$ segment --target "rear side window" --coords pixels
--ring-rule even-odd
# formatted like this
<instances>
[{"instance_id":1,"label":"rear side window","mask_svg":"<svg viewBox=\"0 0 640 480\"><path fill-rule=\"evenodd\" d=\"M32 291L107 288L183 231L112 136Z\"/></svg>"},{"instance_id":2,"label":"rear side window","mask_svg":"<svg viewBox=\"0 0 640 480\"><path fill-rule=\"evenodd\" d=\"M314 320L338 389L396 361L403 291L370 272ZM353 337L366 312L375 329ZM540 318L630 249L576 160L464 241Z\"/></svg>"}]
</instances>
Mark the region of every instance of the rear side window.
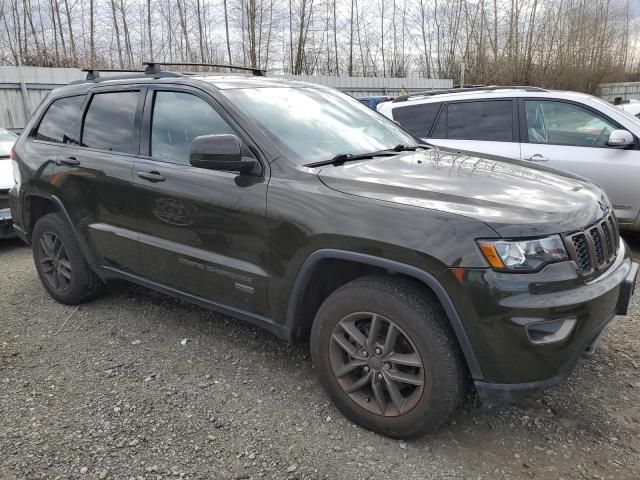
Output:
<instances>
[{"instance_id":1,"label":"rear side window","mask_svg":"<svg viewBox=\"0 0 640 480\"><path fill-rule=\"evenodd\" d=\"M78 143L76 138L75 127L80 117L81 109L85 96L83 95L61 98L51 103L43 117L38 127L34 138L38 140L65 144L72 143Z\"/></svg>"},{"instance_id":2,"label":"rear side window","mask_svg":"<svg viewBox=\"0 0 640 480\"><path fill-rule=\"evenodd\" d=\"M417 137L426 137L428 134L439 110L441 103L423 103L425 104L410 105L393 108L393 118L401 124L404 128Z\"/></svg>"},{"instance_id":3,"label":"rear side window","mask_svg":"<svg viewBox=\"0 0 640 480\"><path fill-rule=\"evenodd\" d=\"M513 141L513 104L511 100L453 103L448 105L448 124L447 139L496 141Z\"/></svg>"},{"instance_id":4,"label":"rear side window","mask_svg":"<svg viewBox=\"0 0 640 480\"><path fill-rule=\"evenodd\" d=\"M84 120L82 135L82 146L91 148L123 153L132 153L132 144L135 125L135 117L139 95L139 91L127 91L125 92L115 92L101 93L93 95Z\"/></svg>"}]
</instances>

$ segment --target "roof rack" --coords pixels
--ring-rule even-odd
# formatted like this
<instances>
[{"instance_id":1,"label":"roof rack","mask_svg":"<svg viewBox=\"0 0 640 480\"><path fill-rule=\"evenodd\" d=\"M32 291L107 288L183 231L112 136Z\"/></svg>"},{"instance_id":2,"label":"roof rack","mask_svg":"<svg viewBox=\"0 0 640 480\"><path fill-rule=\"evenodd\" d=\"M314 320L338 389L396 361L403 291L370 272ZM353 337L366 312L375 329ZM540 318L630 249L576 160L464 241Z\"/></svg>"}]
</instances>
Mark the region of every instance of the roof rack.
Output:
<instances>
[{"instance_id":1,"label":"roof rack","mask_svg":"<svg viewBox=\"0 0 640 480\"><path fill-rule=\"evenodd\" d=\"M541 87L523 86L503 86L493 85L491 86L465 87L456 87L448 89L435 89L422 92L417 92L406 95L399 96L392 102L403 102L408 100L413 97L425 97L445 94L456 93L480 91L490 91L507 89L516 90L520 90L532 92L546 92L547 90Z\"/></svg>"},{"instance_id":2,"label":"roof rack","mask_svg":"<svg viewBox=\"0 0 640 480\"><path fill-rule=\"evenodd\" d=\"M240 66L224 64L201 63L179 62L142 62L146 66L145 70L145 74L150 75L155 75L161 73L160 66L200 66L205 67L226 68L236 70L251 71L254 76L266 76L266 71L267 70L253 67Z\"/></svg>"},{"instance_id":3,"label":"roof rack","mask_svg":"<svg viewBox=\"0 0 640 480\"><path fill-rule=\"evenodd\" d=\"M91 68L84 68L80 71L87 72L86 81L96 80L96 79L100 78L100 72L112 72L135 73L144 73L144 70L122 69L113 69Z\"/></svg>"}]
</instances>

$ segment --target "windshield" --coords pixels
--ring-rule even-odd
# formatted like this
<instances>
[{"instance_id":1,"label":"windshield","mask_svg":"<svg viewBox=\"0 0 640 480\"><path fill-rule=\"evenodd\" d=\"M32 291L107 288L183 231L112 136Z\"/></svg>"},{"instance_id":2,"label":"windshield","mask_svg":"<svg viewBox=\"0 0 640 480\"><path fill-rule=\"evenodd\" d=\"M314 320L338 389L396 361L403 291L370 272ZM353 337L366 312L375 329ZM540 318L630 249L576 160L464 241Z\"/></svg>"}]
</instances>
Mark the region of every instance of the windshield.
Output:
<instances>
[{"instance_id":1,"label":"windshield","mask_svg":"<svg viewBox=\"0 0 640 480\"><path fill-rule=\"evenodd\" d=\"M601 99L596 97L592 97L596 101L602 106L608 110L618 112L616 113L621 114L638 126L640 126L640 118L636 117L630 113L621 108L615 106Z\"/></svg>"},{"instance_id":2,"label":"windshield","mask_svg":"<svg viewBox=\"0 0 640 480\"><path fill-rule=\"evenodd\" d=\"M393 148L401 144L408 147L417 145L417 140L393 122L350 96L333 90L316 88L269 88L232 89L223 92L237 107L254 120L263 131L283 152L290 159L300 164L305 164L330 159L339 154L351 154L355 155Z\"/></svg>"}]
</instances>

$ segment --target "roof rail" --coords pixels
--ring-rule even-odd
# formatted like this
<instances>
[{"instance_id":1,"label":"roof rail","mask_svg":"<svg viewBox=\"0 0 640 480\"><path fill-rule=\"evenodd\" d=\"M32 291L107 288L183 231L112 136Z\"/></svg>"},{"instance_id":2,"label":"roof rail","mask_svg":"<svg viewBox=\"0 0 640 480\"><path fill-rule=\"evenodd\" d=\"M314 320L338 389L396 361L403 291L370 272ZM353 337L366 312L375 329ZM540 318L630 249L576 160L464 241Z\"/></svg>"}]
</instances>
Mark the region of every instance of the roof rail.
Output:
<instances>
[{"instance_id":1,"label":"roof rail","mask_svg":"<svg viewBox=\"0 0 640 480\"><path fill-rule=\"evenodd\" d=\"M448 89L436 89L420 92L411 93L407 95L398 96L393 102L403 102L415 97L425 97L445 94L469 92L480 91L490 91L507 89L528 91L531 92L546 92L547 90L541 87L523 86L503 86L493 85L491 86L465 87L456 87Z\"/></svg>"},{"instance_id":2,"label":"roof rail","mask_svg":"<svg viewBox=\"0 0 640 480\"><path fill-rule=\"evenodd\" d=\"M122 69L113 69L91 68L84 68L80 71L87 72L86 81L96 80L96 79L100 78L100 72L115 72L138 73L144 73L144 70Z\"/></svg>"},{"instance_id":3,"label":"roof rail","mask_svg":"<svg viewBox=\"0 0 640 480\"><path fill-rule=\"evenodd\" d=\"M266 71L267 70L253 67L240 66L224 64L201 63L179 62L142 62L146 66L145 70L145 74L150 75L156 75L162 72L161 71L160 66L199 66L221 68L226 68L236 70L251 71L254 76L266 76Z\"/></svg>"}]
</instances>

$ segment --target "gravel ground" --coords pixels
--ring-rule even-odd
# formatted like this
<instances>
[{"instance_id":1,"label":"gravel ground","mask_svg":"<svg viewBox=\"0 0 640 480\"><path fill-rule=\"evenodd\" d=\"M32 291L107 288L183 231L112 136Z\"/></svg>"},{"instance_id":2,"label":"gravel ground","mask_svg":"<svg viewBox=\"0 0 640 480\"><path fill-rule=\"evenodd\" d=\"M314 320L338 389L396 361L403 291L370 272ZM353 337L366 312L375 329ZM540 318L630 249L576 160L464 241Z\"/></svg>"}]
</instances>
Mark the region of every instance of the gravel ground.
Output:
<instances>
[{"instance_id":1,"label":"gravel ground","mask_svg":"<svg viewBox=\"0 0 640 480\"><path fill-rule=\"evenodd\" d=\"M316 379L306 345L291 345L244 323L124 283L112 284L100 298L79 308L60 305L47 296L36 275L29 250L16 241L0 242L0 479L75 478L161 479L170 478L251 479L396 479L640 479L640 295L636 295L630 316L616 318L595 357L582 361L571 378L539 398L495 411L481 410L472 399L456 416L453 422L435 434L407 443L387 439L349 423L328 401ZM636 253L640 253L640 237L627 238Z\"/></svg>"}]
</instances>

